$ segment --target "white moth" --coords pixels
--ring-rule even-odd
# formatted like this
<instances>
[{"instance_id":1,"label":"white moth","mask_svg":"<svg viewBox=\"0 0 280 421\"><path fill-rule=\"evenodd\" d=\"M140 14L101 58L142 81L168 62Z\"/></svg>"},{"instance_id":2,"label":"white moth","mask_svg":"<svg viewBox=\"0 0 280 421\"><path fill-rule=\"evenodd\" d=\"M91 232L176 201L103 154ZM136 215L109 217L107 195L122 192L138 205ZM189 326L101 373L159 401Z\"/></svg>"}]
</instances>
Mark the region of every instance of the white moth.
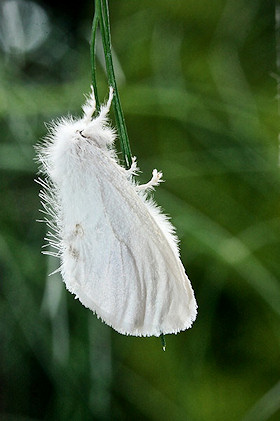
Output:
<instances>
[{"instance_id":1,"label":"white moth","mask_svg":"<svg viewBox=\"0 0 280 421\"><path fill-rule=\"evenodd\" d=\"M195 319L197 307L192 288L179 257L178 240L168 219L147 195L149 191L159 184L163 174L154 169L152 178L147 184L139 185L132 178L138 171L135 158L130 169L126 170L118 162L114 146L116 135L114 130L108 125L108 114L113 96L113 91L111 87L107 104L102 106L99 114L96 118L92 117L96 107L93 89L83 108L83 117L79 119L63 118L50 125L48 137L37 147L37 155L46 180L38 179L43 188L40 193L46 221L51 230L47 233L46 239L55 252L45 252L60 258L61 264L59 268L67 289L106 323L122 334L138 336L147 336L176 333L191 327L192 323Z\"/></svg>"}]
</instances>

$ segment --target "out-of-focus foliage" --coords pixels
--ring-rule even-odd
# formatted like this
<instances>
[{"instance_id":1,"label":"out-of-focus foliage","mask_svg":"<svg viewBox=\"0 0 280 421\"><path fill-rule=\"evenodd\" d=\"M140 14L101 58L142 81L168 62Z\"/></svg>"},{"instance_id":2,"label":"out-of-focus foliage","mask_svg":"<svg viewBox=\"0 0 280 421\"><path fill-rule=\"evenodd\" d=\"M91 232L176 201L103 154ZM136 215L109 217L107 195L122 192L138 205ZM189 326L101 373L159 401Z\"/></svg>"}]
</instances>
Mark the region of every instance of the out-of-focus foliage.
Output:
<instances>
[{"instance_id":1,"label":"out-of-focus foliage","mask_svg":"<svg viewBox=\"0 0 280 421\"><path fill-rule=\"evenodd\" d=\"M0 155L1 184L0 289L0 334L1 346L0 391L1 419L9 421L54 420L94 420L251 421L278 420L280 415L280 281L279 204L278 129L275 45L273 2L257 0L217 0L136 1L122 0L110 2L112 36L119 87L133 151L143 172L140 179L147 180L153 167L163 170L166 182L157 189L156 199L172 216L181 240L182 258L195 290L199 306L199 315L192 329L176 336L167 336L167 351L162 353L159 338L136 338L121 336L99 321L66 291L58 275L47 276L58 264L40 254L46 227L34 221L40 218L37 186L33 181L37 169L32 146L46 133L45 122L67 113L78 113L90 84L89 40L93 6L91 1L78 2L74 7L67 2L3 0L0 4L0 122L1 132ZM107 96L102 57L99 47L99 77L101 96Z\"/></svg>"}]
</instances>

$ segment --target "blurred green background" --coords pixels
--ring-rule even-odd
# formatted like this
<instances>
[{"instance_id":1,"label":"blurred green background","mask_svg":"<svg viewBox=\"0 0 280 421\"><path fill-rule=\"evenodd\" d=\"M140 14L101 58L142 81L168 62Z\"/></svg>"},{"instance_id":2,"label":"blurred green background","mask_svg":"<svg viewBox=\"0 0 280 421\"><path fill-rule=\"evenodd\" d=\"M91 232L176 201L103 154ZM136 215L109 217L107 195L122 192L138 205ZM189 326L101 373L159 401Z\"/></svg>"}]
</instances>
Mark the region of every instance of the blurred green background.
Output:
<instances>
[{"instance_id":1,"label":"blurred green background","mask_svg":"<svg viewBox=\"0 0 280 421\"><path fill-rule=\"evenodd\" d=\"M152 168L162 169L166 181L155 192L156 201L171 215L181 241L182 259L195 291L199 307L198 318L191 330L167 338L167 352L162 352L159 338L138 338L122 336L103 324L66 291L59 275L47 276L59 263L40 255L46 226L35 222L40 215L33 145L46 134L45 122L68 113L79 115L84 93L89 92L90 78L89 39L94 6L92 1L81 1L72 6L66 1L38 1L2 0L0 4L0 127L1 131L0 156L1 183L0 290L0 419L7 421L63 420L235 421L280 420L280 289L279 194L277 84L274 3L258 0L175 0L110 1L112 41L118 83L132 148L142 170L141 181L149 180ZM108 94L100 42L98 52L98 75L101 99Z\"/></svg>"}]
</instances>

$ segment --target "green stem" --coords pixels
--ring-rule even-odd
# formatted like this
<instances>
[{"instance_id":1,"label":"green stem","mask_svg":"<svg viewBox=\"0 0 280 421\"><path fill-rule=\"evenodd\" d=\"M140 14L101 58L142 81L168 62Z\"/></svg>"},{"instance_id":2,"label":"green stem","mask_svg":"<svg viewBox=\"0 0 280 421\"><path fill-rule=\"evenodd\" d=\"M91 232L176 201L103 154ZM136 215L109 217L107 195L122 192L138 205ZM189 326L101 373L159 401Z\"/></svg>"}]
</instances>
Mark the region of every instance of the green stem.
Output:
<instances>
[{"instance_id":1,"label":"green stem","mask_svg":"<svg viewBox=\"0 0 280 421\"><path fill-rule=\"evenodd\" d=\"M106 67L109 85L113 87L114 91L114 96L113 103L116 121L116 124L119 136L121 147L127 169L132 165L132 159L130 145L124 117L121 105L121 103L118 91L113 64L111 44L108 1L106 0L96 0L96 9L98 8L99 17L102 40L105 58Z\"/></svg>"},{"instance_id":2,"label":"green stem","mask_svg":"<svg viewBox=\"0 0 280 421\"><path fill-rule=\"evenodd\" d=\"M166 342L164 334L162 333L160 336L162 347L163 351L167 350L166 349Z\"/></svg>"},{"instance_id":3,"label":"green stem","mask_svg":"<svg viewBox=\"0 0 280 421\"><path fill-rule=\"evenodd\" d=\"M93 87L96 103L96 110L99 111L100 109L100 103L98 95L97 85L96 72L96 53L95 49L96 39L96 35L100 17L99 14L99 9L96 0L95 4L95 8L93 21L92 26L92 32L90 48L91 66L92 85Z\"/></svg>"}]
</instances>

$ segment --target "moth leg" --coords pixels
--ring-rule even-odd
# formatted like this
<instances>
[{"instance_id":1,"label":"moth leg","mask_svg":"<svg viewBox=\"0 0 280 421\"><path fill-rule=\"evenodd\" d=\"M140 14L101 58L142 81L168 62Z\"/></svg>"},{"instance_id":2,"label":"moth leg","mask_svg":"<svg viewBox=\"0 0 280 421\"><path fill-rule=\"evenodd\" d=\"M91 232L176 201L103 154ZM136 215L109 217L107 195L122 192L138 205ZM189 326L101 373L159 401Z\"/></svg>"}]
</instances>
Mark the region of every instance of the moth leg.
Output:
<instances>
[{"instance_id":1,"label":"moth leg","mask_svg":"<svg viewBox=\"0 0 280 421\"><path fill-rule=\"evenodd\" d=\"M139 168L137 166L137 160L135 156L133 157L132 158L132 163L130 168L126 170L124 171L126 171L126 175L129 177L135 175L137 175L137 173L139 170Z\"/></svg>"},{"instance_id":2,"label":"moth leg","mask_svg":"<svg viewBox=\"0 0 280 421\"><path fill-rule=\"evenodd\" d=\"M161 171L158 172L155 168L152 173L152 177L150 181L148 183L140 185L135 186L137 191L142 190L154 190L154 187L159 185L160 183L164 181L164 180L161 179L163 174L162 173Z\"/></svg>"}]
</instances>

